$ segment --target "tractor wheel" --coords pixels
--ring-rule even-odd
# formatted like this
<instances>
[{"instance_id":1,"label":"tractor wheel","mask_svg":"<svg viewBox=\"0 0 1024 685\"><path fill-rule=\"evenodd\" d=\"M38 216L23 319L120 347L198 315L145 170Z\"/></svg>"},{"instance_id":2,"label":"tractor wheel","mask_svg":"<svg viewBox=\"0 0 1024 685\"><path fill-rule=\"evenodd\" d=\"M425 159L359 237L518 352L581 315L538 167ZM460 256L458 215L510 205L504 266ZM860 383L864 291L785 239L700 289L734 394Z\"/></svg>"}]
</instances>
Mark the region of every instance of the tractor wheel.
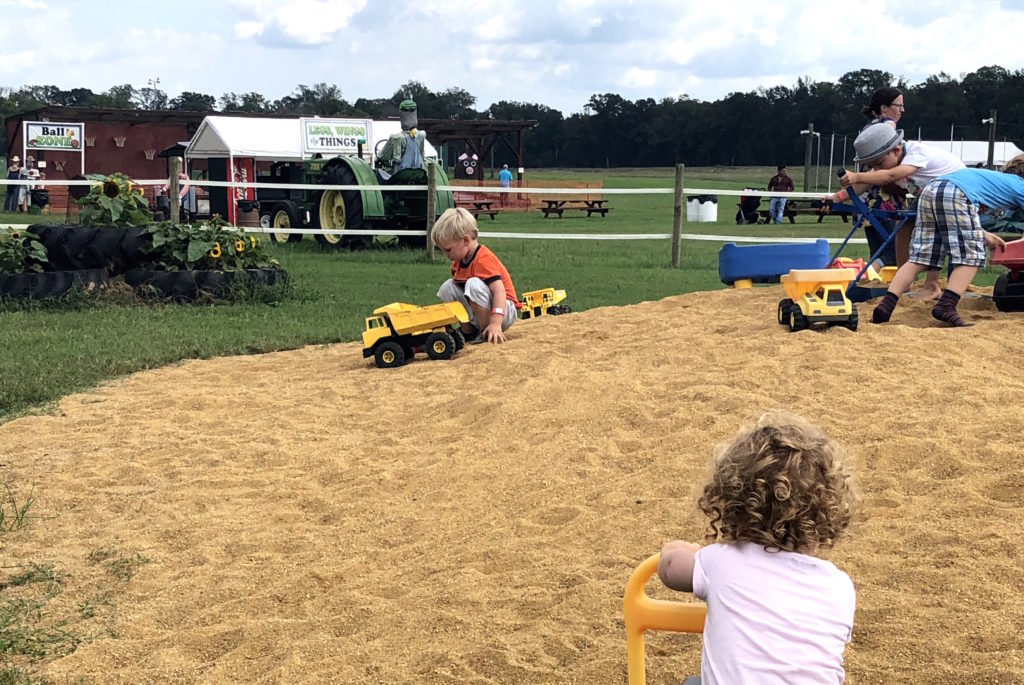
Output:
<instances>
[{"instance_id":1,"label":"tractor wheel","mask_svg":"<svg viewBox=\"0 0 1024 685\"><path fill-rule=\"evenodd\" d=\"M296 228L301 227L301 223L298 218L298 210L294 203L290 202L282 202L275 205L269 217L269 221L270 227L277 228ZM284 244L292 242L299 242L302 238L302 234L296 234L281 232L273 232L268 235L275 244Z\"/></svg>"},{"instance_id":2,"label":"tractor wheel","mask_svg":"<svg viewBox=\"0 0 1024 685\"><path fill-rule=\"evenodd\" d=\"M431 359L450 359L453 355L455 351L455 342L450 334L442 332L432 334L425 340L425 348L428 355Z\"/></svg>"},{"instance_id":3,"label":"tractor wheel","mask_svg":"<svg viewBox=\"0 0 1024 685\"><path fill-rule=\"evenodd\" d=\"M392 368L400 366L406 362L405 353L401 345L395 342L388 341L381 344L375 352L375 361L378 368Z\"/></svg>"},{"instance_id":4,"label":"tractor wheel","mask_svg":"<svg viewBox=\"0 0 1024 685\"><path fill-rule=\"evenodd\" d=\"M807 319L797 305L792 305L790 308L789 323L790 332L794 332L806 329L809 325Z\"/></svg>"},{"instance_id":5,"label":"tractor wheel","mask_svg":"<svg viewBox=\"0 0 1024 685\"><path fill-rule=\"evenodd\" d=\"M779 302L777 320L780 325L787 325L789 318L789 311L793 303L792 299L786 298Z\"/></svg>"},{"instance_id":6,"label":"tractor wheel","mask_svg":"<svg viewBox=\"0 0 1024 685\"><path fill-rule=\"evenodd\" d=\"M321 229L333 230L357 229L363 227L363 213L361 191L328 189L320 192L317 202L318 225ZM333 234L317 235L316 238L323 246L331 249L364 247L371 242L370 236L348 236ZM343 163L328 167L321 178L322 182L327 185L358 185L353 170Z\"/></svg>"}]
</instances>

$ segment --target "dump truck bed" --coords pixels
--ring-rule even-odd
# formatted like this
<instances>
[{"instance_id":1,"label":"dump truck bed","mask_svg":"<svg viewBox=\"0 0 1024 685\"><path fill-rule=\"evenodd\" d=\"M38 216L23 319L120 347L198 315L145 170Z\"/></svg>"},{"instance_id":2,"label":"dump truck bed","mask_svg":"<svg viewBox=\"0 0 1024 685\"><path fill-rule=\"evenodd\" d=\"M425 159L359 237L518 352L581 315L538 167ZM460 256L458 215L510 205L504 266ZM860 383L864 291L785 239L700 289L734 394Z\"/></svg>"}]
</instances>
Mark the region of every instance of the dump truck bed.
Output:
<instances>
[{"instance_id":1,"label":"dump truck bed","mask_svg":"<svg viewBox=\"0 0 1024 685\"><path fill-rule=\"evenodd\" d=\"M374 310L373 314L387 314L392 326L397 334L406 335L429 331L439 327L469 322L469 317L464 307L458 302L450 302L421 307L404 303L392 303Z\"/></svg>"}]
</instances>

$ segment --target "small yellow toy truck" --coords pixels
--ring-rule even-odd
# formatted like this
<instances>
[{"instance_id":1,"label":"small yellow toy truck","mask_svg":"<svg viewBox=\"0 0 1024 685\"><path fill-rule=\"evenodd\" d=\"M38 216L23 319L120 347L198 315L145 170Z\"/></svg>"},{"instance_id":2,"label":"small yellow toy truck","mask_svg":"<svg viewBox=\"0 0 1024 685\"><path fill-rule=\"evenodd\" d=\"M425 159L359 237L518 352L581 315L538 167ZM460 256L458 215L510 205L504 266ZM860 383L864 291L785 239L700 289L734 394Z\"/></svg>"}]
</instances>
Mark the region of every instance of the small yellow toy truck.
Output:
<instances>
[{"instance_id":1,"label":"small yellow toy truck","mask_svg":"<svg viewBox=\"0 0 1024 685\"><path fill-rule=\"evenodd\" d=\"M840 325L856 331L858 323L858 311L846 294L849 284L856 276L856 270L848 268L833 269L793 270L780 278L787 297L778 303L778 324L789 326L790 331L799 331L817 324Z\"/></svg>"},{"instance_id":2,"label":"small yellow toy truck","mask_svg":"<svg viewBox=\"0 0 1024 685\"><path fill-rule=\"evenodd\" d=\"M531 291L523 294L521 302L520 319L527 319L545 315L558 315L572 312L569 306L558 304L566 298L565 290L556 290L551 287L539 290Z\"/></svg>"},{"instance_id":3,"label":"small yellow toy truck","mask_svg":"<svg viewBox=\"0 0 1024 685\"><path fill-rule=\"evenodd\" d=\"M469 316L462 304L456 302L444 303L422 307L396 302L376 309L365 321L365 329L362 334L364 359L373 355L377 368L391 368L400 366L413 358L418 348L422 348L431 359L450 359L466 342L458 324L469 322Z\"/></svg>"}]
</instances>

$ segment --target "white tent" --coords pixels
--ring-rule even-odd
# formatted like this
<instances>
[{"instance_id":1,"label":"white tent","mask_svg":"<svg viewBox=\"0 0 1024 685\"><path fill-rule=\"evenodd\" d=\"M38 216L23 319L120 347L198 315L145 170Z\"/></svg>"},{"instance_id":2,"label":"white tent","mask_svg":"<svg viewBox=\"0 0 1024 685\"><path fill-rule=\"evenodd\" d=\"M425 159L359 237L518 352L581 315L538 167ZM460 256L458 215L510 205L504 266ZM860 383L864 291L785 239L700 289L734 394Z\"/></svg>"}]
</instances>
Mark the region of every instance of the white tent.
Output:
<instances>
[{"instance_id":1,"label":"white tent","mask_svg":"<svg viewBox=\"0 0 1024 685\"><path fill-rule=\"evenodd\" d=\"M185 153L187 158L226 158L231 157L250 158L260 161L302 161L302 131L300 119L217 116L206 116L189 143ZM366 151L367 156L373 155L378 142L401 130L400 121L389 121L372 122L372 143ZM427 141L426 146L426 157L438 157L435 148Z\"/></svg>"},{"instance_id":2,"label":"white tent","mask_svg":"<svg viewBox=\"0 0 1024 685\"><path fill-rule=\"evenodd\" d=\"M988 141L972 141L926 140L920 142L927 145L938 147L951 152L963 161L965 165L970 166L987 163L989 145ZM1012 142L1004 141L994 143L993 164L1002 165L1007 161L1024 152Z\"/></svg>"}]
</instances>

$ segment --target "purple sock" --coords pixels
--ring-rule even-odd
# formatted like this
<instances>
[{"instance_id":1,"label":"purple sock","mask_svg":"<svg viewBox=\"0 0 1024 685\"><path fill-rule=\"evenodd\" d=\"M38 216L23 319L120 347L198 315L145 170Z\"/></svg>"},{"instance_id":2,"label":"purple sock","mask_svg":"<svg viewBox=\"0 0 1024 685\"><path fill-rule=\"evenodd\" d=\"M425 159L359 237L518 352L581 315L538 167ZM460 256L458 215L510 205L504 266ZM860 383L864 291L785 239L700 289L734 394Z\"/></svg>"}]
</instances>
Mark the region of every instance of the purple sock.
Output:
<instances>
[{"instance_id":1,"label":"purple sock","mask_svg":"<svg viewBox=\"0 0 1024 685\"><path fill-rule=\"evenodd\" d=\"M878 324L888 322L898 302L899 296L891 292L887 292L880 303L874 308L872 316L872 322Z\"/></svg>"},{"instance_id":2,"label":"purple sock","mask_svg":"<svg viewBox=\"0 0 1024 685\"><path fill-rule=\"evenodd\" d=\"M961 296L952 291L947 289L943 293L936 305L932 310L932 316L936 319L944 322L951 326L958 327L966 326L967 324L958 313L956 308Z\"/></svg>"}]
</instances>

